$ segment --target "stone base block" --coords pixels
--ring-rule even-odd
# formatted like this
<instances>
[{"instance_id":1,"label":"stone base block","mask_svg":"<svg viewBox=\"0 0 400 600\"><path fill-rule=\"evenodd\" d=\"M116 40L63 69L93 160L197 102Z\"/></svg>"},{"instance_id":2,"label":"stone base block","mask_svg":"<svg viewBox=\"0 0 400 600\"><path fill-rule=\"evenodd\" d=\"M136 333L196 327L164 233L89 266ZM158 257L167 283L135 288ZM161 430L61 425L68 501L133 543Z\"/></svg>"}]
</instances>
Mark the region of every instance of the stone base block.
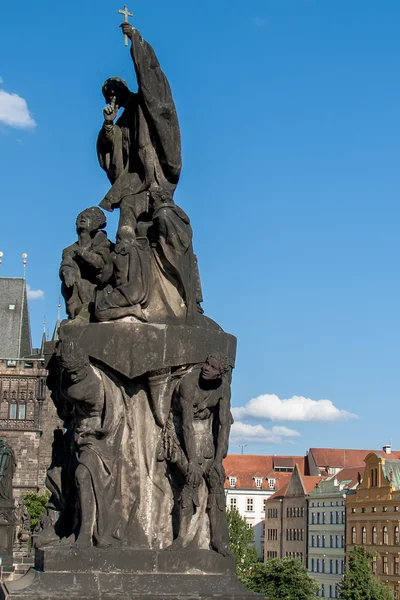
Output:
<instances>
[{"instance_id":1,"label":"stone base block","mask_svg":"<svg viewBox=\"0 0 400 600\"><path fill-rule=\"evenodd\" d=\"M102 550L93 548L86 550L66 548L47 548L37 552L35 566L23 578L2 584L0 592L0 600L257 600L263 597L246 590L236 578L234 557L223 557L212 551L205 550L159 551L124 548Z\"/></svg>"}]
</instances>

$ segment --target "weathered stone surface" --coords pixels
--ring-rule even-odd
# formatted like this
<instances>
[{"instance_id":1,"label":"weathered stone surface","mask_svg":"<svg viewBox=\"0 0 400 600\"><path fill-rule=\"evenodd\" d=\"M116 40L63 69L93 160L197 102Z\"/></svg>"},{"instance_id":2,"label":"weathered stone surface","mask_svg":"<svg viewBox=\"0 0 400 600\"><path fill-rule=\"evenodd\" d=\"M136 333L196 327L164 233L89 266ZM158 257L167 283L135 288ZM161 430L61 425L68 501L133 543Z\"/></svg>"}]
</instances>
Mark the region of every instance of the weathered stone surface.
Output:
<instances>
[{"instance_id":1,"label":"weathered stone surface","mask_svg":"<svg viewBox=\"0 0 400 600\"><path fill-rule=\"evenodd\" d=\"M60 332L60 338L79 347L93 359L132 379L153 371L168 367L176 367L191 364L203 363L209 353L226 356L230 366L234 368L236 349L236 338L220 329L179 325L165 325L145 324L127 321L81 324L74 322L63 322ZM54 345L50 341L46 346L46 357L53 351Z\"/></svg>"},{"instance_id":2,"label":"weathered stone surface","mask_svg":"<svg viewBox=\"0 0 400 600\"><path fill-rule=\"evenodd\" d=\"M65 600L71 598L75 600L121 599L140 600L250 600L262 597L247 591L235 578L235 562L233 557L222 557L211 551L186 550L181 552L155 551L140 551L133 549L98 550L48 549L38 553L36 567L44 570L30 570L26 576L19 580L4 584L1 599L8 600Z\"/></svg>"}]
</instances>

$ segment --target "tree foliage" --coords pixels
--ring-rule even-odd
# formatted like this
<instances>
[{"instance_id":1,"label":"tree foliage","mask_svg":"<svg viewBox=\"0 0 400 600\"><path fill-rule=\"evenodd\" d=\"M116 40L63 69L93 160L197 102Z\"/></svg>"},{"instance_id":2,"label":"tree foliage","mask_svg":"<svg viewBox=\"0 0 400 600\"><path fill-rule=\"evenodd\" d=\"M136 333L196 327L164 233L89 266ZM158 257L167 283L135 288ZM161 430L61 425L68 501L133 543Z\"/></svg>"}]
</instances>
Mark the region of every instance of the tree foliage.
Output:
<instances>
[{"instance_id":1,"label":"tree foliage","mask_svg":"<svg viewBox=\"0 0 400 600\"><path fill-rule=\"evenodd\" d=\"M341 584L339 584L340 596L341 600L393 600L393 594L392 590L378 579L371 570L371 562L374 554L361 547L356 547L348 553L347 565L347 569Z\"/></svg>"},{"instance_id":2,"label":"tree foliage","mask_svg":"<svg viewBox=\"0 0 400 600\"><path fill-rule=\"evenodd\" d=\"M308 572L299 559L285 558L269 558L264 564L260 563L255 566L249 579L248 586L252 591L257 592L265 596L270 600L314 600L318 591L319 587L316 581Z\"/></svg>"},{"instance_id":3,"label":"tree foliage","mask_svg":"<svg viewBox=\"0 0 400 600\"><path fill-rule=\"evenodd\" d=\"M23 498L24 503L28 512L30 516L30 523L31 531L33 532L37 524L41 519L48 505L49 498L51 493L47 490L40 494L36 493L30 493L26 494Z\"/></svg>"},{"instance_id":4,"label":"tree foliage","mask_svg":"<svg viewBox=\"0 0 400 600\"><path fill-rule=\"evenodd\" d=\"M241 516L237 510L233 509L227 512L230 542L230 551L236 555L237 565L237 576L242 583L248 587L249 583L249 579L254 568L258 562L258 556L256 548L252 543L254 540L254 534L253 529L248 527L245 519Z\"/></svg>"}]
</instances>

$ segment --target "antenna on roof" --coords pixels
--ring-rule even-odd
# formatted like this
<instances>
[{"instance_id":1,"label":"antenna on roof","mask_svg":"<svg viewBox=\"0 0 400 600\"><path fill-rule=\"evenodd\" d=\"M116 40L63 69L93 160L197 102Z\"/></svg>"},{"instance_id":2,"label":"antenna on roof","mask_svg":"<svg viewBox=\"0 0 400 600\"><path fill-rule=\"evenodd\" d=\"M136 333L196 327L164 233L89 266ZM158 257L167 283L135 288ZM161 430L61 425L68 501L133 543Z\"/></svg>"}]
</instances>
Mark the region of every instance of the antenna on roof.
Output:
<instances>
[{"instance_id":1,"label":"antenna on roof","mask_svg":"<svg viewBox=\"0 0 400 600\"><path fill-rule=\"evenodd\" d=\"M245 454L244 453L243 451L246 446L247 448L247 444L242 444L244 445L238 444L238 447L242 448L241 449L241 455Z\"/></svg>"},{"instance_id":2,"label":"antenna on roof","mask_svg":"<svg viewBox=\"0 0 400 600\"><path fill-rule=\"evenodd\" d=\"M2 264L3 260L2 261L3 253L4 252L0 252L0 264Z\"/></svg>"},{"instance_id":3,"label":"antenna on roof","mask_svg":"<svg viewBox=\"0 0 400 600\"><path fill-rule=\"evenodd\" d=\"M23 278L26 279L26 271L27 259L28 255L27 253L23 253L22 256L23 270Z\"/></svg>"}]
</instances>

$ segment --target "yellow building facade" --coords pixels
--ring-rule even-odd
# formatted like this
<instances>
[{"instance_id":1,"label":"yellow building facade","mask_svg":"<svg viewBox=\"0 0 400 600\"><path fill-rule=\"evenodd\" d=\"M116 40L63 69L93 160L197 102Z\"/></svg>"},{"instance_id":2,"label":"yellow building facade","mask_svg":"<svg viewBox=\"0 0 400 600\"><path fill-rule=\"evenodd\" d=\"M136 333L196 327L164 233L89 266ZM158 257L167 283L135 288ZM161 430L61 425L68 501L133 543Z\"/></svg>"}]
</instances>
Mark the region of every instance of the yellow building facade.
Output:
<instances>
[{"instance_id":1,"label":"yellow building facade","mask_svg":"<svg viewBox=\"0 0 400 600\"><path fill-rule=\"evenodd\" d=\"M393 589L395 600L400 600L400 505L400 452L392 453L389 446L382 452L371 452L365 459L366 466L363 479L353 493L348 493L346 500L346 531L347 551L351 550L356 546L362 546L374 554L371 567L378 577Z\"/></svg>"}]
</instances>

